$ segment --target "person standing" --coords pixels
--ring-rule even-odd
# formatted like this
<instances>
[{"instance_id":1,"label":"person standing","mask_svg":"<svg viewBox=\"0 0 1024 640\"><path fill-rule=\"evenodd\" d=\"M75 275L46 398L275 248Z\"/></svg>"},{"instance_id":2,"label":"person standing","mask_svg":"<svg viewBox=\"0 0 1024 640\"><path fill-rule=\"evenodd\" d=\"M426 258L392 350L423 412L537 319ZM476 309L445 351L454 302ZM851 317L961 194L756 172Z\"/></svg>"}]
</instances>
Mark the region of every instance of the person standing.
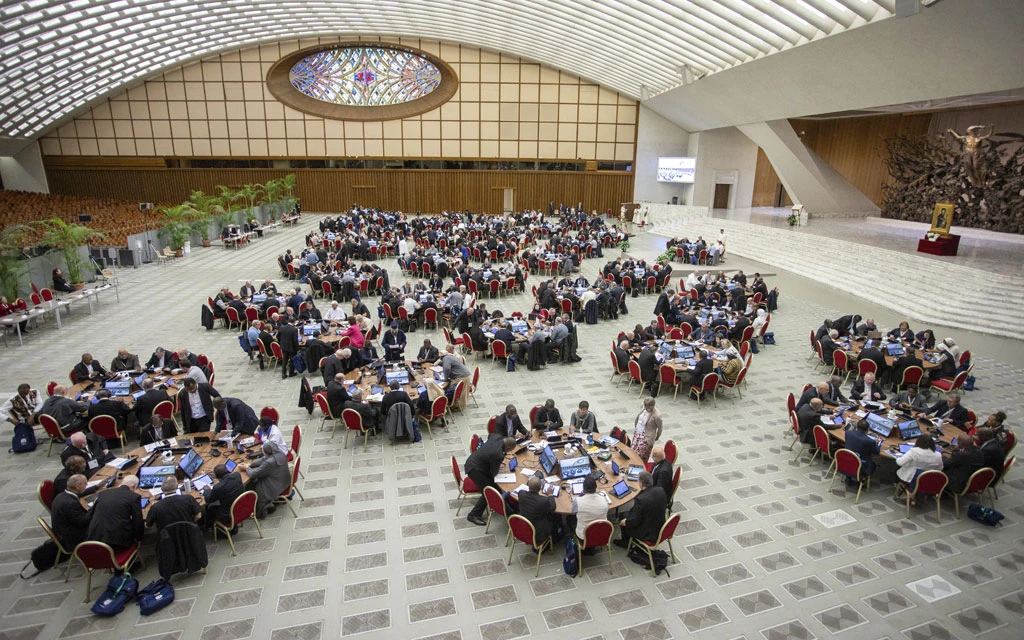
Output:
<instances>
[{"instance_id":1,"label":"person standing","mask_svg":"<svg viewBox=\"0 0 1024 640\"><path fill-rule=\"evenodd\" d=\"M656 399L652 397L646 397L643 403L643 408L635 420L633 437L630 445L645 463L649 459L654 443L660 438L663 425L661 412L655 408Z\"/></svg>"},{"instance_id":2,"label":"person standing","mask_svg":"<svg viewBox=\"0 0 1024 640\"><path fill-rule=\"evenodd\" d=\"M296 375L293 359L299 350L298 330L295 326L289 323L283 323L278 330L277 339L281 347L283 355L282 363L282 380Z\"/></svg>"},{"instance_id":3,"label":"person standing","mask_svg":"<svg viewBox=\"0 0 1024 640\"><path fill-rule=\"evenodd\" d=\"M497 433L491 435L487 441L468 457L465 466L466 475L481 489L480 498L467 516L467 520L473 524L484 527L486 523L482 516L488 504L482 490L488 486L497 489L494 479L499 471L507 453L513 450L517 444L513 437L504 437Z\"/></svg>"}]
</instances>

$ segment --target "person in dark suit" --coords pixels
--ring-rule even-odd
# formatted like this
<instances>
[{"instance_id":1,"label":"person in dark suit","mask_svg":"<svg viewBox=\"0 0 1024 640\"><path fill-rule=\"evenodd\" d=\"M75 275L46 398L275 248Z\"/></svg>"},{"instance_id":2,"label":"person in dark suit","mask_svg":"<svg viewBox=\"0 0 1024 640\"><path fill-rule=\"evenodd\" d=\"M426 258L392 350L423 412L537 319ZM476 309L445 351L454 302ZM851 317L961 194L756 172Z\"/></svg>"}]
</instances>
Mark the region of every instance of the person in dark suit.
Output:
<instances>
[{"instance_id":1,"label":"person in dark suit","mask_svg":"<svg viewBox=\"0 0 1024 640\"><path fill-rule=\"evenodd\" d=\"M277 339L281 347L283 356L282 365L282 379L296 375L293 358L299 352L299 344L298 331L296 327L288 323L283 323L278 330Z\"/></svg>"},{"instance_id":2,"label":"person in dark suit","mask_svg":"<svg viewBox=\"0 0 1024 640\"><path fill-rule=\"evenodd\" d=\"M815 397L797 411L797 418L799 429L799 438L802 443L813 444L813 429L815 425L820 424L820 417L822 414L823 404L820 398Z\"/></svg>"},{"instance_id":3,"label":"person in dark suit","mask_svg":"<svg viewBox=\"0 0 1024 640\"><path fill-rule=\"evenodd\" d=\"M852 386L850 394L850 399L858 401L883 401L887 397L883 390L881 385L876 381L874 373L868 372L862 378L855 381Z\"/></svg>"},{"instance_id":4,"label":"person in dark suit","mask_svg":"<svg viewBox=\"0 0 1024 640\"><path fill-rule=\"evenodd\" d=\"M863 475L869 476L873 474L876 467L873 456L879 453L881 442L868 435L869 423L867 419L862 419L857 422L856 427L846 432L845 448L858 455L862 462L861 471ZM847 483L852 483L856 480L847 478Z\"/></svg>"},{"instance_id":5,"label":"person in dark suit","mask_svg":"<svg viewBox=\"0 0 1024 640\"><path fill-rule=\"evenodd\" d=\"M652 397L656 397L658 392L658 364L655 349L650 346L644 346L638 357L637 362L640 368L642 378L645 382L645 387L649 389Z\"/></svg>"},{"instance_id":6,"label":"person in dark suit","mask_svg":"<svg viewBox=\"0 0 1024 640\"><path fill-rule=\"evenodd\" d=\"M490 435L487 441L468 457L464 467L466 475L481 489L481 495L467 517L468 521L479 526L485 526L486 522L482 517L487 506L486 498L482 494L483 488L487 486L497 489L494 478L498 473L505 459L506 454L512 451L516 446L515 438L504 436L500 431Z\"/></svg>"},{"instance_id":7,"label":"person in dark suit","mask_svg":"<svg viewBox=\"0 0 1024 640\"><path fill-rule=\"evenodd\" d=\"M539 408L535 414L532 427L536 429L549 431L560 429L563 425L563 421L553 399L547 399L544 405Z\"/></svg>"},{"instance_id":8,"label":"person in dark suit","mask_svg":"<svg viewBox=\"0 0 1024 640\"><path fill-rule=\"evenodd\" d=\"M174 420L168 419L164 419L158 415L151 415L150 422L140 428L140 445L144 446L164 439L176 437L178 433Z\"/></svg>"},{"instance_id":9,"label":"person in dark suit","mask_svg":"<svg viewBox=\"0 0 1024 640\"><path fill-rule=\"evenodd\" d=\"M924 395L919 393L917 384L909 384L906 389L902 391L897 395L890 399L890 404L892 407L904 410L910 410L923 412L927 412L928 408L927 401Z\"/></svg>"},{"instance_id":10,"label":"person in dark suit","mask_svg":"<svg viewBox=\"0 0 1024 640\"><path fill-rule=\"evenodd\" d=\"M619 371L628 371L629 355L629 342L626 340L621 340L614 350L614 353L616 360L617 367Z\"/></svg>"},{"instance_id":11,"label":"person in dark suit","mask_svg":"<svg viewBox=\"0 0 1024 640\"><path fill-rule=\"evenodd\" d=\"M161 370L172 368L173 361L171 352L162 347L157 347L145 365L147 369Z\"/></svg>"},{"instance_id":12,"label":"person in dark suit","mask_svg":"<svg viewBox=\"0 0 1024 640\"><path fill-rule=\"evenodd\" d=\"M822 381L803 392L796 406L798 412L802 407L806 405L814 398L820 398L825 405L838 406L837 402L833 401L829 398L830 386L828 382Z\"/></svg>"},{"instance_id":13,"label":"person in dark suit","mask_svg":"<svg viewBox=\"0 0 1024 640\"><path fill-rule=\"evenodd\" d=\"M86 477L81 474L75 474L68 478L66 488L55 494L51 509L51 525L58 540L66 550L71 551L80 543L86 539L86 533L89 529L93 512L83 507L80 498L85 490L87 483Z\"/></svg>"},{"instance_id":14,"label":"person in dark suit","mask_svg":"<svg viewBox=\"0 0 1024 640\"><path fill-rule=\"evenodd\" d=\"M52 272L52 282L54 291L66 293L72 293L75 291L75 287L67 281L59 268L54 268Z\"/></svg>"},{"instance_id":15,"label":"person in dark suit","mask_svg":"<svg viewBox=\"0 0 1024 640\"><path fill-rule=\"evenodd\" d=\"M558 517L555 513L556 505L554 497L546 492L541 492L545 481L534 475L527 482L528 491L518 493L520 515L529 520L534 527L536 543L541 543L549 538L559 523Z\"/></svg>"},{"instance_id":16,"label":"person in dark suit","mask_svg":"<svg viewBox=\"0 0 1024 640\"><path fill-rule=\"evenodd\" d=\"M67 488L67 483L70 477L77 474L87 475L87 468L85 460L81 457L76 455L72 455L67 459L62 470L53 480L53 495L57 495L62 492ZM96 487L84 491L84 495L94 492Z\"/></svg>"},{"instance_id":17,"label":"person in dark suit","mask_svg":"<svg viewBox=\"0 0 1024 640\"><path fill-rule=\"evenodd\" d=\"M242 433L250 436L254 434L259 423L259 419L251 407L239 399L227 397L218 397L213 400L213 408L216 413L215 430L219 432L225 430L230 429L232 436Z\"/></svg>"},{"instance_id":18,"label":"person in dark suit","mask_svg":"<svg viewBox=\"0 0 1024 640\"><path fill-rule=\"evenodd\" d=\"M177 488L177 479L173 476L168 476L163 481L161 487L163 494L162 498L150 506L146 519L146 526L155 526L158 533L171 524L179 522L194 522L201 516L202 510L195 498L188 494L174 495Z\"/></svg>"},{"instance_id":19,"label":"person in dark suit","mask_svg":"<svg viewBox=\"0 0 1024 640\"><path fill-rule=\"evenodd\" d=\"M337 349L334 353L325 359L321 368L321 372L323 376L325 386L335 379L335 376L339 373L345 373L341 364L342 353L343 349Z\"/></svg>"},{"instance_id":20,"label":"person in dark suit","mask_svg":"<svg viewBox=\"0 0 1024 640\"><path fill-rule=\"evenodd\" d=\"M204 502L206 506L206 513L203 522L206 528L212 528L215 520L228 525L231 519L231 505L245 490L240 474L236 472L229 472L226 465L218 464L214 469L214 475L217 481L213 486L205 488L203 492Z\"/></svg>"},{"instance_id":21,"label":"person in dark suit","mask_svg":"<svg viewBox=\"0 0 1024 640\"><path fill-rule=\"evenodd\" d=\"M958 427L963 427L969 419L969 413L967 409L960 405L960 394L956 392L951 392L946 394L945 399L938 402L928 409L928 416L934 418L939 418Z\"/></svg>"},{"instance_id":22,"label":"person in dark suit","mask_svg":"<svg viewBox=\"0 0 1024 640\"><path fill-rule=\"evenodd\" d=\"M437 361L440 357L439 351L436 347L432 345L430 339L425 339L422 346L417 354L416 361L421 363L432 364Z\"/></svg>"},{"instance_id":23,"label":"person in dark suit","mask_svg":"<svg viewBox=\"0 0 1024 640\"><path fill-rule=\"evenodd\" d=\"M955 450L944 458L943 472L948 476L948 489L954 493L958 493L964 490L972 474L986 466L984 454L976 445L973 437L964 437L959 439Z\"/></svg>"},{"instance_id":24,"label":"person in dark suit","mask_svg":"<svg viewBox=\"0 0 1024 640\"><path fill-rule=\"evenodd\" d=\"M389 386L390 390L382 397L380 411L385 420L391 407L397 404L403 403L408 405L412 414L415 415L416 411L416 407L408 394L397 381L392 381Z\"/></svg>"},{"instance_id":25,"label":"person in dark suit","mask_svg":"<svg viewBox=\"0 0 1024 640\"><path fill-rule=\"evenodd\" d=\"M891 381L894 387L900 383L904 372L908 367L915 366L923 369L923 362L916 354L916 350L912 347L908 347L904 355L900 356L894 361L891 371Z\"/></svg>"},{"instance_id":26,"label":"person in dark suit","mask_svg":"<svg viewBox=\"0 0 1024 640\"><path fill-rule=\"evenodd\" d=\"M108 544L116 551L121 551L140 541L143 535L145 523L143 517L139 495L134 492L140 481L133 475L127 475L118 487L101 492L92 507L92 516L86 537L87 540L102 542Z\"/></svg>"},{"instance_id":27,"label":"person in dark suit","mask_svg":"<svg viewBox=\"0 0 1024 640\"><path fill-rule=\"evenodd\" d=\"M372 427L378 423L378 415L376 410L372 404L362 402L363 395L362 390L357 387L353 391L349 398L344 404L343 409L351 409L359 413L363 425L368 428Z\"/></svg>"},{"instance_id":28,"label":"person in dark suit","mask_svg":"<svg viewBox=\"0 0 1024 640\"><path fill-rule=\"evenodd\" d=\"M655 542L665 521L668 504L666 492L659 486L655 486L652 474L645 471L640 473L638 478L641 488L634 501L633 506L625 518L620 521L621 533L622 537L613 541L615 545L624 548L628 547L630 539L648 542Z\"/></svg>"},{"instance_id":29,"label":"person in dark suit","mask_svg":"<svg viewBox=\"0 0 1024 640\"><path fill-rule=\"evenodd\" d=\"M505 343L507 353L515 342L515 336L505 323L499 321L498 327L494 332L494 341L501 341Z\"/></svg>"},{"instance_id":30,"label":"person in dark suit","mask_svg":"<svg viewBox=\"0 0 1024 640\"><path fill-rule=\"evenodd\" d=\"M346 347L341 350L341 356L339 360L339 364L342 372L347 374L357 369L365 364L365 362L361 355L359 350Z\"/></svg>"},{"instance_id":31,"label":"person in dark suit","mask_svg":"<svg viewBox=\"0 0 1024 640\"><path fill-rule=\"evenodd\" d=\"M505 436L514 437L518 434L529 438L529 432L523 425L514 404L507 405L504 413L500 414L495 417L495 432Z\"/></svg>"},{"instance_id":32,"label":"person in dark suit","mask_svg":"<svg viewBox=\"0 0 1024 640\"><path fill-rule=\"evenodd\" d=\"M132 412L125 403L111 398L111 392L106 389L100 389L95 396L98 402L90 403L88 411L88 417L91 421L94 417L101 416L109 416L115 419L118 431L124 431L126 427L128 419Z\"/></svg>"},{"instance_id":33,"label":"person in dark suit","mask_svg":"<svg viewBox=\"0 0 1024 640\"><path fill-rule=\"evenodd\" d=\"M841 403L846 403L850 401L841 393L841 386L842 378L838 375L832 375L828 383L829 390L826 396L822 400L828 405L837 406Z\"/></svg>"},{"instance_id":34,"label":"person in dark suit","mask_svg":"<svg viewBox=\"0 0 1024 640\"><path fill-rule=\"evenodd\" d=\"M328 383L326 390L328 404L332 413L336 418L340 418L345 404L349 399L349 395L344 374L338 372L333 380Z\"/></svg>"},{"instance_id":35,"label":"person in dark suit","mask_svg":"<svg viewBox=\"0 0 1024 640\"><path fill-rule=\"evenodd\" d=\"M700 385L704 377L708 374L713 372L714 364L711 359L707 350L702 349L699 353L699 358L697 363L691 373L692 385Z\"/></svg>"},{"instance_id":36,"label":"person in dark suit","mask_svg":"<svg viewBox=\"0 0 1024 640\"><path fill-rule=\"evenodd\" d=\"M862 349L858 357L858 362L865 360L870 360L875 363L877 375L879 379L885 379L886 371L889 369L884 355L879 348L873 346Z\"/></svg>"},{"instance_id":37,"label":"person in dark suit","mask_svg":"<svg viewBox=\"0 0 1024 640\"><path fill-rule=\"evenodd\" d=\"M400 330L399 325L397 321L393 321L388 330L384 334L382 338L381 343L384 348L384 353L385 357L388 362L395 362L403 360L404 356L404 352L407 345L407 341L406 334Z\"/></svg>"},{"instance_id":38,"label":"person in dark suit","mask_svg":"<svg viewBox=\"0 0 1024 640\"><path fill-rule=\"evenodd\" d=\"M249 480L246 484L246 489L255 491L257 495L257 503L256 512L258 518L262 518L276 510L273 501L280 496L289 487L291 480L291 472L289 468L286 455L280 451L272 443L265 443L262 447L263 457L258 459L247 465L241 465L243 470L249 476Z\"/></svg>"},{"instance_id":39,"label":"person in dark suit","mask_svg":"<svg viewBox=\"0 0 1024 640\"><path fill-rule=\"evenodd\" d=\"M744 330L751 325L750 321L745 315L740 315L735 324L729 331L729 336L732 341L738 344L741 340Z\"/></svg>"},{"instance_id":40,"label":"person in dark suit","mask_svg":"<svg viewBox=\"0 0 1024 640\"><path fill-rule=\"evenodd\" d=\"M153 379L147 378L142 382L143 395L138 398L134 404L133 410L137 420L140 425L145 426L149 424L154 408L161 402L166 401L170 401L170 397L164 389L157 389Z\"/></svg>"},{"instance_id":41,"label":"person in dark suit","mask_svg":"<svg viewBox=\"0 0 1024 640\"><path fill-rule=\"evenodd\" d=\"M857 325L863 318L859 315L845 315L833 321L833 328L838 331L839 335L844 337L851 336L855 333Z\"/></svg>"},{"instance_id":42,"label":"person in dark suit","mask_svg":"<svg viewBox=\"0 0 1024 640\"><path fill-rule=\"evenodd\" d=\"M651 454L651 458L654 463L651 472L653 478L654 486L662 488L669 499L671 498L672 488L673 464L666 459L663 446L658 445L653 448Z\"/></svg>"},{"instance_id":43,"label":"person in dark suit","mask_svg":"<svg viewBox=\"0 0 1024 640\"><path fill-rule=\"evenodd\" d=\"M670 310L670 303L672 292L671 288L662 291L657 300L653 312L655 316L659 315L663 316L666 320L674 320Z\"/></svg>"},{"instance_id":44,"label":"person in dark suit","mask_svg":"<svg viewBox=\"0 0 1024 640\"><path fill-rule=\"evenodd\" d=\"M79 456L86 462L87 466L86 476L90 476L111 458L110 454L102 438L92 433L76 432L68 438L65 449L60 454L62 464L66 464L69 458L73 456Z\"/></svg>"},{"instance_id":45,"label":"person in dark suit","mask_svg":"<svg viewBox=\"0 0 1024 640\"><path fill-rule=\"evenodd\" d=\"M115 372L124 371L134 372L142 370L138 355L129 353L126 348L121 348L116 356L112 359L110 370Z\"/></svg>"},{"instance_id":46,"label":"person in dark suit","mask_svg":"<svg viewBox=\"0 0 1024 640\"><path fill-rule=\"evenodd\" d=\"M1003 472L1006 454L1004 446L1000 439L996 435L994 430L988 427L982 427L977 430L976 436L979 443L979 449L982 453L985 467L992 468L996 473L994 480L998 480Z\"/></svg>"},{"instance_id":47,"label":"person in dark suit","mask_svg":"<svg viewBox=\"0 0 1024 640\"><path fill-rule=\"evenodd\" d=\"M81 361L74 366L73 373L75 374L76 380L80 382L88 380L94 380L108 375L108 373L98 361L94 360L91 354L86 353L82 355Z\"/></svg>"},{"instance_id":48,"label":"person in dark suit","mask_svg":"<svg viewBox=\"0 0 1024 640\"><path fill-rule=\"evenodd\" d=\"M649 326L644 329L644 336L646 340L654 340L664 338L665 332L659 325L657 320L652 320Z\"/></svg>"},{"instance_id":49,"label":"person in dark suit","mask_svg":"<svg viewBox=\"0 0 1024 640\"><path fill-rule=\"evenodd\" d=\"M208 431L213 423L214 414L213 399L221 397L211 385L197 383L193 378L186 378L183 382L183 390L179 393L178 404L181 408L182 426L184 433Z\"/></svg>"},{"instance_id":50,"label":"person in dark suit","mask_svg":"<svg viewBox=\"0 0 1024 640\"><path fill-rule=\"evenodd\" d=\"M831 365L834 363L834 351L840 348L838 344L835 341L839 336L838 330L832 329L824 336L819 341L822 357L825 363Z\"/></svg>"}]
</instances>

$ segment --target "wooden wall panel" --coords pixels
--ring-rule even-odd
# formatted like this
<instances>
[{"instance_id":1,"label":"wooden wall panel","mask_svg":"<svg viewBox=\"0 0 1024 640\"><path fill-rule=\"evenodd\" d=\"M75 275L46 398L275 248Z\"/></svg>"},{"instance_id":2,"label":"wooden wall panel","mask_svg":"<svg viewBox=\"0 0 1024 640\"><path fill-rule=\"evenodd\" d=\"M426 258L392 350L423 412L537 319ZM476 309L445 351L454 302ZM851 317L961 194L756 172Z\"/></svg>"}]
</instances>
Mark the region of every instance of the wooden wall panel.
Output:
<instances>
[{"instance_id":1,"label":"wooden wall panel","mask_svg":"<svg viewBox=\"0 0 1024 640\"><path fill-rule=\"evenodd\" d=\"M889 179L885 165L885 140L898 134L914 137L927 134L932 114L908 113L862 117L820 120L791 120L790 124L805 144L871 200L880 206L882 199L882 188ZM759 150L752 206L772 206L779 177L763 152Z\"/></svg>"},{"instance_id":2,"label":"wooden wall panel","mask_svg":"<svg viewBox=\"0 0 1024 640\"><path fill-rule=\"evenodd\" d=\"M632 199L634 177L632 173L610 172L458 171L367 169L363 170L317 169L276 170L270 169L206 169L82 168L47 163L47 175L52 193L108 197L143 202L176 203L187 199L192 189L217 194L216 185L234 186L271 180L290 173L296 174L297 193L307 211L345 211L353 204L412 212L435 213L445 209L492 213L502 211L502 188L515 188L515 205L518 210L533 208L546 210L549 201L570 206L582 201L588 210L617 210L620 203Z\"/></svg>"}]
</instances>

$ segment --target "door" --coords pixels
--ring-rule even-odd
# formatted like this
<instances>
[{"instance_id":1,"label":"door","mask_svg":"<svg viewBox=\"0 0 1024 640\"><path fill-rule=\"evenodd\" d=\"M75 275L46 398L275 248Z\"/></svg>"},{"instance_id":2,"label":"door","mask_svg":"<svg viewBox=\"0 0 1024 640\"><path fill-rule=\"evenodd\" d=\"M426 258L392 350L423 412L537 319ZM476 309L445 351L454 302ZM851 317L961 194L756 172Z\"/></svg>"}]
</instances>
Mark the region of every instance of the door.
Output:
<instances>
[{"instance_id":1,"label":"door","mask_svg":"<svg viewBox=\"0 0 1024 640\"><path fill-rule=\"evenodd\" d=\"M731 184L716 184L715 189L713 205L713 208L718 209L728 209L731 189Z\"/></svg>"},{"instance_id":2,"label":"door","mask_svg":"<svg viewBox=\"0 0 1024 640\"><path fill-rule=\"evenodd\" d=\"M503 213L509 213L514 212L514 188L505 188L503 191Z\"/></svg>"},{"instance_id":3,"label":"door","mask_svg":"<svg viewBox=\"0 0 1024 640\"><path fill-rule=\"evenodd\" d=\"M775 195L773 203L773 207L787 207L792 205L792 201L790 200L787 192L782 184L778 183L776 187Z\"/></svg>"}]
</instances>

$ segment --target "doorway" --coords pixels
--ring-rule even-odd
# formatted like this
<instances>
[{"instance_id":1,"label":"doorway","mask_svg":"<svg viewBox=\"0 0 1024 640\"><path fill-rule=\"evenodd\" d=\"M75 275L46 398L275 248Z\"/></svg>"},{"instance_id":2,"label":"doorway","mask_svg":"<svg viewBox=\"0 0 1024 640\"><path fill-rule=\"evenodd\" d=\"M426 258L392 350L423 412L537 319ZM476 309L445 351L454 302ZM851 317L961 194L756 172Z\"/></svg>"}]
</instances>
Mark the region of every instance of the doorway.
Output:
<instances>
[{"instance_id":1,"label":"doorway","mask_svg":"<svg viewBox=\"0 0 1024 640\"><path fill-rule=\"evenodd\" d=\"M787 207L793 205L784 187L781 183L777 183L772 207Z\"/></svg>"},{"instance_id":2,"label":"doorway","mask_svg":"<svg viewBox=\"0 0 1024 640\"><path fill-rule=\"evenodd\" d=\"M713 204L713 209L729 209L729 204L732 184L716 184L715 188Z\"/></svg>"},{"instance_id":3,"label":"doorway","mask_svg":"<svg viewBox=\"0 0 1024 640\"><path fill-rule=\"evenodd\" d=\"M503 207L502 211L506 214L514 212L514 196L515 188L505 188L502 190L503 196Z\"/></svg>"}]
</instances>

